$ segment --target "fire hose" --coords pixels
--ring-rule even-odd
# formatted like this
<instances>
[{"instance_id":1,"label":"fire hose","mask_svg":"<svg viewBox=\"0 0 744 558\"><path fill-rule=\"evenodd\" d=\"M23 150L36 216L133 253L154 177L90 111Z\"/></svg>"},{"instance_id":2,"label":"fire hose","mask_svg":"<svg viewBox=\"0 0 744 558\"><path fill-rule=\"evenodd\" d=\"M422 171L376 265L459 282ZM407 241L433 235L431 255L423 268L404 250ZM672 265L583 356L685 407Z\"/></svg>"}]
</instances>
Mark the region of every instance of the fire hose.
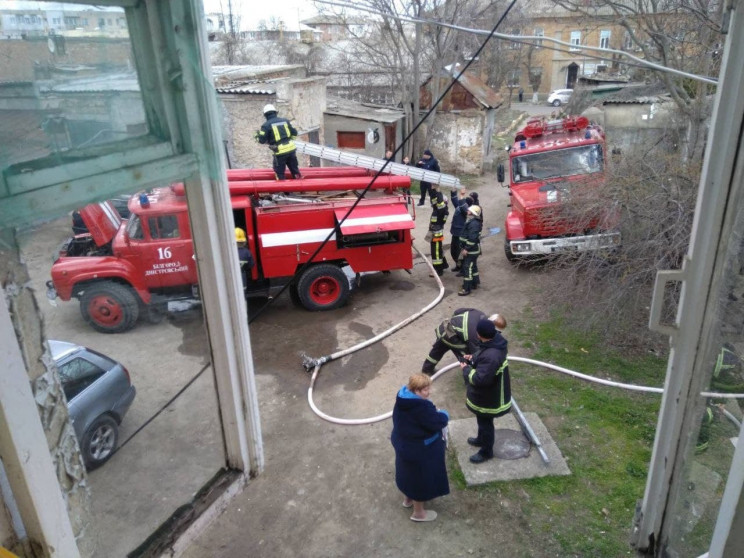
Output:
<instances>
[{"instance_id":1,"label":"fire hose","mask_svg":"<svg viewBox=\"0 0 744 558\"><path fill-rule=\"evenodd\" d=\"M369 339L350 347L316 359L303 354L303 366L309 372L313 370L307 396L309 405L315 414L326 421L343 425L363 425L383 421L393 416L391 411L372 417L353 419L332 417L319 409L313 400L313 390L321 368L325 364L367 347L381 340L416 320L439 303L444 295L444 286L430 261L415 245L414 248L430 268L439 288L438 296L422 309L395 325ZM537 366L591 382L611 387L617 387L626 390L649 393L663 393L663 388L630 384L600 378L534 359L510 355L508 360ZM545 464L549 461L539 440L512 398L515 415L524 433L538 449ZM744 393L733 394L729 393L701 392L701 396L717 398L744 398ZM436 380L447 371L459 366L459 361L443 367L432 376L432 380ZM729 412L725 411L724 415L737 425L738 421Z\"/></svg>"}]
</instances>

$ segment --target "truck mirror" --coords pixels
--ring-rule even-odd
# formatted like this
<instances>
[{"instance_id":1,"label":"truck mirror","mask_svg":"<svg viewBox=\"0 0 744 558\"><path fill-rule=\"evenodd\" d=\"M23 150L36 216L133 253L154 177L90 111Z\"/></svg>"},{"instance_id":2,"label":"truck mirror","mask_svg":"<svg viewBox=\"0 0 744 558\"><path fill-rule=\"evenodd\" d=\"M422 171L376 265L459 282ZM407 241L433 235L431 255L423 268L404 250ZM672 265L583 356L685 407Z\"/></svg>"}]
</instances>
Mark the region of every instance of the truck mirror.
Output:
<instances>
[{"instance_id":1,"label":"truck mirror","mask_svg":"<svg viewBox=\"0 0 744 558\"><path fill-rule=\"evenodd\" d=\"M503 164L499 164L497 167L497 179L499 183L503 185L503 184L505 180L505 169Z\"/></svg>"}]
</instances>

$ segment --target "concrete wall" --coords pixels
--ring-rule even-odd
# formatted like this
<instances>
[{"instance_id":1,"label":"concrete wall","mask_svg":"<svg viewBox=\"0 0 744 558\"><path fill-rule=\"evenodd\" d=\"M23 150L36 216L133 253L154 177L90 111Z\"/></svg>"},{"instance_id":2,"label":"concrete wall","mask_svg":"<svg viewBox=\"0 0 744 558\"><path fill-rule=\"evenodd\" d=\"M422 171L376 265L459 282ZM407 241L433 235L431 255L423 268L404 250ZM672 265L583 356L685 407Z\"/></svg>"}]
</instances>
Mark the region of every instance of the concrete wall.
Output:
<instances>
[{"instance_id":1,"label":"concrete wall","mask_svg":"<svg viewBox=\"0 0 744 558\"><path fill-rule=\"evenodd\" d=\"M675 115L674 104L670 103L603 105L603 112L604 129L607 135L607 143L610 148L618 148L625 152L633 147L645 144L652 145L662 140L668 142L670 148L678 147L684 127L679 124Z\"/></svg>"},{"instance_id":2,"label":"concrete wall","mask_svg":"<svg viewBox=\"0 0 744 558\"><path fill-rule=\"evenodd\" d=\"M96 65L103 64L133 67L131 59L131 47L129 39L73 38L65 38L65 54L53 53L49 51L46 38L23 40L0 40L0 75L3 81L26 81L31 80L44 68L49 65L66 64L83 64Z\"/></svg>"},{"instance_id":3,"label":"concrete wall","mask_svg":"<svg viewBox=\"0 0 744 558\"><path fill-rule=\"evenodd\" d=\"M438 113L430 135L431 139L428 147L439 160L442 172L457 174L482 174L484 162L484 139L487 128L487 116L485 112L472 110L452 113Z\"/></svg>"},{"instance_id":4,"label":"concrete wall","mask_svg":"<svg viewBox=\"0 0 744 558\"><path fill-rule=\"evenodd\" d=\"M228 141L228 150L233 168L272 168L272 153L267 147L256 142L254 136L265 120L262 112L265 104L270 103L275 105L280 116L288 118L301 135L297 138L308 141L307 135L301 133L317 129L322 137L323 131L323 112L326 106L325 83L323 77L282 81L277 86L277 94L249 95L223 94L218 95L223 116L224 139ZM308 158L300 157L300 165L305 166L309 164Z\"/></svg>"}]
</instances>

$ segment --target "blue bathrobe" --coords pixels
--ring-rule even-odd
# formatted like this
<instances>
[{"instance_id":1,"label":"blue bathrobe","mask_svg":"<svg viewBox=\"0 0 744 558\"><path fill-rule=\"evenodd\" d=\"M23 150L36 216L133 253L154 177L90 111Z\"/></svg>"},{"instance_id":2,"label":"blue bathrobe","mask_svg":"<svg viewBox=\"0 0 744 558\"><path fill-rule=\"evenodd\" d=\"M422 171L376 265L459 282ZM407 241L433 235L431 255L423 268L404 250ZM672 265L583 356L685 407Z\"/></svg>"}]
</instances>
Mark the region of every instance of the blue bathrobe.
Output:
<instances>
[{"instance_id":1,"label":"blue bathrobe","mask_svg":"<svg viewBox=\"0 0 744 558\"><path fill-rule=\"evenodd\" d=\"M449 486L445 462L445 443L442 436L442 429L448 424L449 416L445 410L437 410L432 402L417 395L409 390L406 385L398 392L393 412L393 428L391 440L396 456L396 485L403 494L416 501L427 501L449 493Z\"/></svg>"}]
</instances>

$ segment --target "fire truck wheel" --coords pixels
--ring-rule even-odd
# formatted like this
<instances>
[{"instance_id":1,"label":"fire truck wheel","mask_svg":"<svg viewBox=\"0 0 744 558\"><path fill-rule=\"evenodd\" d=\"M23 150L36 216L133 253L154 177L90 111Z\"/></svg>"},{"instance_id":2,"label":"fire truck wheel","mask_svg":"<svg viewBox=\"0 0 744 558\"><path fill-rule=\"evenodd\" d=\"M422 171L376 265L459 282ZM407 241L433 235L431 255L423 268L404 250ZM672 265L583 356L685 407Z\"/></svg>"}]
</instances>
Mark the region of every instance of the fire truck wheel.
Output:
<instances>
[{"instance_id":1,"label":"fire truck wheel","mask_svg":"<svg viewBox=\"0 0 744 558\"><path fill-rule=\"evenodd\" d=\"M303 273L298 283L298 294L303 306L309 310L314 311L335 309L345 304L349 294L349 285L347 277L341 269L336 266L328 264L321 264L312 267Z\"/></svg>"},{"instance_id":2,"label":"fire truck wheel","mask_svg":"<svg viewBox=\"0 0 744 558\"><path fill-rule=\"evenodd\" d=\"M129 287L110 281L95 283L87 287L80 298L80 307L83 318L97 331L105 333L117 333L126 331L134 326L139 316L139 307L137 297Z\"/></svg>"}]
</instances>

